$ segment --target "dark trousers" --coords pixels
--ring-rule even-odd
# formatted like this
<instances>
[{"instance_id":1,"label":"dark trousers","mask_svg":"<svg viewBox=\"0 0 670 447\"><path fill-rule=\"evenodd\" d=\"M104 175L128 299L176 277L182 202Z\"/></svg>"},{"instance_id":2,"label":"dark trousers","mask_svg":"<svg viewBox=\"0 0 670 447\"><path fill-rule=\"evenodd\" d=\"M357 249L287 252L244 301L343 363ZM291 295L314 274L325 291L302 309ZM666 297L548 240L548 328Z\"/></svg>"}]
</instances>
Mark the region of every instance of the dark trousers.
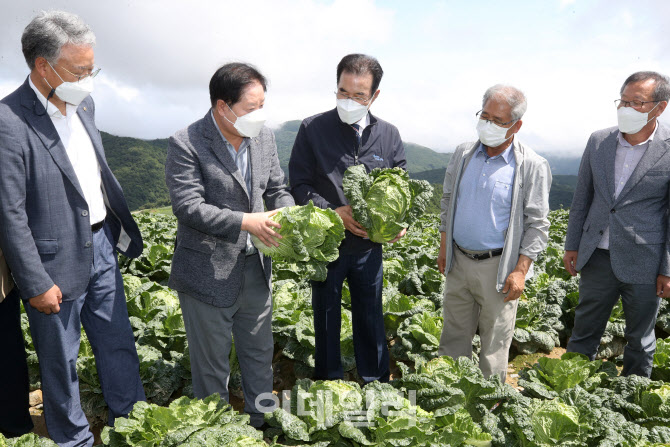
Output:
<instances>
[{"instance_id":1,"label":"dark trousers","mask_svg":"<svg viewBox=\"0 0 670 447\"><path fill-rule=\"evenodd\" d=\"M89 286L83 295L75 298L64 297L59 313L46 315L31 307L28 301L24 302L29 319L33 340L39 360L44 404L45 420L50 437L61 447L92 446L93 436L89 429L89 425L80 403L79 384L76 366L80 343L81 327L83 325L95 356L97 370L105 400L109 408L109 424L113 424L114 418L127 415L137 401L146 400L139 374L139 362L127 311L123 282L114 251L111 233L106 224L103 230L93 233L94 260L91 266Z\"/></svg>"},{"instance_id":2,"label":"dark trousers","mask_svg":"<svg viewBox=\"0 0 670 447\"><path fill-rule=\"evenodd\" d=\"M389 356L383 319L382 300L383 273L382 268L382 247L377 247L362 253L341 254L339 258L328 266L327 280L320 282L312 281L312 305L314 313L315 339L315 367L314 378L318 380L343 378L340 348L341 311L341 296L344 278L347 278L351 297L353 336L356 364L359 375L366 383L376 380L384 382L389 380Z\"/></svg>"},{"instance_id":3,"label":"dark trousers","mask_svg":"<svg viewBox=\"0 0 670 447\"><path fill-rule=\"evenodd\" d=\"M0 433L6 436L18 436L32 431L33 425L29 412L29 380L23 336L21 327L19 290L15 287L0 305L0 349L3 365L0 369L0 417Z\"/></svg>"},{"instance_id":4,"label":"dark trousers","mask_svg":"<svg viewBox=\"0 0 670 447\"><path fill-rule=\"evenodd\" d=\"M567 346L567 352L577 352L587 355L591 360L595 359L600 342L613 308L621 296L626 323L625 336L627 343L624 352L623 376L633 374L650 377L656 344L654 327L661 300L656 294L656 284L626 284L617 279L612 269L608 250L596 249L580 273L579 302L575 312L575 321L573 331Z\"/></svg>"}]
</instances>

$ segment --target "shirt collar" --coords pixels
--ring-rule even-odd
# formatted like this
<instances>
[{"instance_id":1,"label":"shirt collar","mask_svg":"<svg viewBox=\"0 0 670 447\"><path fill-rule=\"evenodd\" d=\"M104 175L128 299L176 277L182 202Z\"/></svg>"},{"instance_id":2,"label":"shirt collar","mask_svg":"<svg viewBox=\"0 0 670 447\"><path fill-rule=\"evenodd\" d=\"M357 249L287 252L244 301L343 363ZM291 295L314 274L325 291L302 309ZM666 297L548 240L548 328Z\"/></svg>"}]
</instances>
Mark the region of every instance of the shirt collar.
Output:
<instances>
[{"instance_id":1,"label":"shirt collar","mask_svg":"<svg viewBox=\"0 0 670 447\"><path fill-rule=\"evenodd\" d=\"M214 125L221 137L228 150L232 150L234 152L241 152L249 145L249 137L243 137L243 140L238 150L236 151L233 145L226 139L218 125L214 117L212 108L210 110L210 115Z\"/></svg>"},{"instance_id":2,"label":"shirt collar","mask_svg":"<svg viewBox=\"0 0 670 447\"><path fill-rule=\"evenodd\" d=\"M50 102L48 102L42 93L38 89L33 82L31 77L29 75L29 84L37 96L37 100L43 105L47 104L46 105L46 112L50 117L54 118L58 118L71 117L73 113L76 113L77 107L66 102L66 110L67 116L64 116L57 107Z\"/></svg>"},{"instance_id":3,"label":"shirt collar","mask_svg":"<svg viewBox=\"0 0 670 447\"><path fill-rule=\"evenodd\" d=\"M500 154L494 157L489 157L484 147L483 143L480 142L479 147L475 155L479 155L480 153L487 158L496 159L501 156L508 165L513 154L514 142L513 140L511 145Z\"/></svg>"},{"instance_id":4,"label":"shirt collar","mask_svg":"<svg viewBox=\"0 0 670 447\"><path fill-rule=\"evenodd\" d=\"M368 124L368 116L369 112L367 112L359 121L354 124L356 124L360 126L361 133L367 126Z\"/></svg>"},{"instance_id":5,"label":"shirt collar","mask_svg":"<svg viewBox=\"0 0 670 447\"><path fill-rule=\"evenodd\" d=\"M658 121L652 133L649 137L649 138L642 142L634 146L629 143L629 142L625 140L621 131L619 131L617 136L618 140L618 143L623 147L627 147L627 148L640 146L653 142L653 139L657 130L658 130Z\"/></svg>"}]
</instances>

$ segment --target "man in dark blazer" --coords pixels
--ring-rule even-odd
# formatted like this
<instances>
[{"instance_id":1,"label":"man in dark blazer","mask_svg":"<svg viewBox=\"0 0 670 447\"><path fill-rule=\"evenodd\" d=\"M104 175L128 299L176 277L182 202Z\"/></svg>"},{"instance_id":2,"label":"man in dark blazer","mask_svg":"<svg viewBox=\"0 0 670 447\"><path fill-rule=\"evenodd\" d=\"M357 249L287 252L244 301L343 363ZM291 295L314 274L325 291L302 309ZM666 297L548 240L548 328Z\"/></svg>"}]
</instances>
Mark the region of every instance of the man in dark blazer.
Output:
<instances>
[{"instance_id":1,"label":"man in dark blazer","mask_svg":"<svg viewBox=\"0 0 670 447\"><path fill-rule=\"evenodd\" d=\"M251 419L251 424L258 427L263 424L263 413L271 404L273 379L272 367L273 341L271 326L272 316L272 299L270 291L271 259L260 254L251 242L250 235L254 235L267 245L278 245L277 223L269 219L275 209L295 204L287 189L283 172L280 168L274 134L264 124L265 77L251 65L232 62L219 68L209 82L211 108L204 117L177 133L169 140L166 164L166 180L174 213L179 222L169 284L179 294L189 346L194 395L200 399L217 392L227 400L230 368L228 360L233 337L242 375L245 409Z\"/></svg>"},{"instance_id":2,"label":"man in dark blazer","mask_svg":"<svg viewBox=\"0 0 670 447\"><path fill-rule=\"evenodd\" d=\"M623 84L617 104L618 127L601 130L591 135L582 158L576 189L571 207L565 245L564 265L572 276L581 271L579 304L576 309L574 328L567 347L567 351L583 353L594 360L602 336L613 307L621 296L626 320L623 375L633 374L650 377L655 346L654 326L661 299L670 297L670 229L668 225L670 174L670 129L658 122L670 99L670 79L655 72L639 72L630 76Z\"/></svg>"},{"instance_id":3,"label":"man in dark blazer","mask_svg":"<svg viewBox=\"0 0 670 447\"><path fill-rule=\"evenodd\" d=\"M46 425L51 438L61 446L93 445L93 436L79 400L79 386L76 367L82 324L93 349L104 397L109 407L109 423L129 413L136 401L145 399L139 374L139 363L127 312L123 286L115 250L135 258L143 249L141 234L129 211L120 186L107 164L100 135L95 124L95 105L89 95L97 70L94 65L95 35L78 16L53 10L40 14L26 27L22 37L22 50L31 72L24 84L0 102L0 244L27 312L40 367Z\"/></svg>"}]
</instances>

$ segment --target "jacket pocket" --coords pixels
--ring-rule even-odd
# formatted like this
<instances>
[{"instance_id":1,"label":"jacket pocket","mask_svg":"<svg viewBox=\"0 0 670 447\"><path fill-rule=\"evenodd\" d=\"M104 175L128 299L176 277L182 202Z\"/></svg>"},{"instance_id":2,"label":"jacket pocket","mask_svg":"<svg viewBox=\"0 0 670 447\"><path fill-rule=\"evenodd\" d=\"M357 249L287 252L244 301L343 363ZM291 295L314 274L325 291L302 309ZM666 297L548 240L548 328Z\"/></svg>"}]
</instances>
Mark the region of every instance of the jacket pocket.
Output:
<instances>
[{"instance_id":1,"label":"jacket pocket","mask_svg":"<svg viewBox=\"0 0 670 447\"><path fill-rule=\"evenodd\" d=\"M179 245L189 249L203 253L210 254L215 250L216 245L216 241L214 237L201 232L194 232L197 230L189 230L180 235L179 236Z\"/></svg>"},{"instance_id":2,"label":"jacket pocket","mask_svg":"<svg viewBox=\"0 0 670 447\"><path fill-rule=\"evenodd\" d=\"M670 177L670 171L658 170L650 170L644 175L653 176L665 176Z\"/></svg>"},{"instance_id":3,"label":"jacket pocket","mask_svg":"<svg viewBox=\"0 0 670 447\"><path fill-rule=\"evenodd\" d=\"M35 243L37 249L39 254L56 254L58 251L58 239L34 239Z\"/></svg>"},{"instance_id":4,"label":"jacket pocket","mask_svg":"<svg viewBox=\"0 0 670 447\"><path fill-rule=\"evenodd\" d=\"M635 244L659 244L664 243L665 233L661 231L638 231L635 235Z\"/></svg>"}]
</instances>

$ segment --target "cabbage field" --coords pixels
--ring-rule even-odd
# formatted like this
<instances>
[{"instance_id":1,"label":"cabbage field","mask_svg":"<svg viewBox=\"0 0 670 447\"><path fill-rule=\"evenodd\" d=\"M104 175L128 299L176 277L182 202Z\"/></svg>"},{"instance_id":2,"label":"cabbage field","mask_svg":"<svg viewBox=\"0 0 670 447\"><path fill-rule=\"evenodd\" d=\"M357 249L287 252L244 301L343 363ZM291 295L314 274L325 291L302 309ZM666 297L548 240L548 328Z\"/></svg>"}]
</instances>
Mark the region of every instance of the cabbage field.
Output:
<instances>
[{"instance_id":1,"label":"cabbage field","mask_svg":"<svg viewBox=\"0 0 670 447\"><path fill-rule=\"evenodd\" d=\"M518 388L482 376L474 361L436 356L442 325L441 309L444 281L435 264L439 247L438 216L422 215L399 242L385 246L383 308L394 373L390 384L359 385L354 356L349 294L345 284L341 335L342 357L347 381L310 381L314 363L314 334L309 284L294 265L275 262L273 283L276 391L279 408L265 415L268 426L264 433L247 426L247 418L215 395L205 400L192 399L188 348L177 295L165 285L169 275L176 225L174 216L144 213L136 215L145 239L145 250L139 259L120 258L131 321L140 359L140 373L149 403L138 403L128 419L117 419L115 427L103 430L102 443L112 446L262 446L266 445L371 446L549 446L635 446L670 445L670 338L670 301L663 300L656 328L658 338L652 378L618 377L617 365L624 350L624 318L620 305L614 309L599 350L599 360L592 362L577 354L564 354L561 359L540 357L538 362L519 371ZM567 210L552 211L549 248L535 265L536 277L528 283L518 307L512 354L547 353L565 344L572 328L578 296L578 279L568 276L562 266L562 245L567 224ZM83 332L78 368L83 408L92 421L106 422L106 411L90 346ZM30 337L26 315L22 316L33 389L40 388L38 365ZM241 397L241 377L233 350L230 386L232 395ZM27 434L22 445L44 445L48 442ZM476 337L472 347L478 352Z\"/></svg>"}]
</instances>

